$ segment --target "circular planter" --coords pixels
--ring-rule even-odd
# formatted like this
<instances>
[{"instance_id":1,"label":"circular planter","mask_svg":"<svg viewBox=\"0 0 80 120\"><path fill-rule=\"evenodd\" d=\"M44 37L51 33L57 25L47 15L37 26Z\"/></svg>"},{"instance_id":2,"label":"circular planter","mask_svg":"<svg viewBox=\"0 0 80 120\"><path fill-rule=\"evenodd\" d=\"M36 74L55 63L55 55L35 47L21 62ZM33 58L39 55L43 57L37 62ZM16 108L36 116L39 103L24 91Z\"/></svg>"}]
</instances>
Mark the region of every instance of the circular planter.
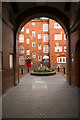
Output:
<instances>
[{"instance_id":1,"label":"circular planter","mask_svg":"<svg viewBox=\"0 0 80 120\"><path fill-rule=\"evenodd\" d=\"M31 71L30 75L31 73L31 75L40 76L48 76L55 75L57 73L55 71L49 72L37 72Z\"/></svg>"}]
</instances>

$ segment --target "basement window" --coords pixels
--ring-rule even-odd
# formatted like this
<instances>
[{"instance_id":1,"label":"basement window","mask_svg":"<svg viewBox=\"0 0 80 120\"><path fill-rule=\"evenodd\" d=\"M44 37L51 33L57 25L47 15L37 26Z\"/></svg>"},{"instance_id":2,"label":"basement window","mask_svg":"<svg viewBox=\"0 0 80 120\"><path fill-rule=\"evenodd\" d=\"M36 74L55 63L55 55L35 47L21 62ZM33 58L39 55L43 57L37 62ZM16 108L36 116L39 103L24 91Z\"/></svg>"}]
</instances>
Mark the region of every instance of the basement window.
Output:
<instances>
[{"instance_id":1,"label":"basement window","mask_svg":"<svg viewBox=\"0 0 80 120\"><path fill-rule=\"evenodd\" d=\"M57 57L57 63L66 63L66 57Z\"/></svg>"}]
</instances>

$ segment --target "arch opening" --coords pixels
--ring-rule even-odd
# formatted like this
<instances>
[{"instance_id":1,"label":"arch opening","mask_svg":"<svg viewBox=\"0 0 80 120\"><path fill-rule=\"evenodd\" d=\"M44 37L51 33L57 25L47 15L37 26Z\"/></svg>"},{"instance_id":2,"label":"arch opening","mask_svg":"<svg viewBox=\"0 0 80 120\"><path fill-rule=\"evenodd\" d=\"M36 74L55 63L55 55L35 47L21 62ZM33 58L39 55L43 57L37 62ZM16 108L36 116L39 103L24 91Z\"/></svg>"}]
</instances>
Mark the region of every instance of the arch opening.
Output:
<instances>
[{"instance_id":1,"label":"arch opening","mask_svg":"<svg viewBox=\"0 0 80 120\"><path fill-rule=\"evenodd\" d=\"M36 7L31 9L31 10L23 12L20 16L19 14L19 18L18 16L15 21L16 25L16 37L18 41L19 39L19 35L22 28L22 27L32 19L42 17L43 16L54 20L58 22L64 30L66 35L66 37L67 39L65 40L68 40L69 24L68 18L63 14L65 13L63 13L57 9L49 7L45 7L44 5L44 7L40 6L41 7ZM24 17L23 15L24 13ZM27 13L29 14L26 14Z\"/></svg>"},{"instance_id":2,"label":"arch opening","mask_svg":"<svg viewBox=\"0 0 80 120\"><path fill-rule=\"evenodd\" d=\"M60 72L64 73L63 72L65 67L65 72L66 70L66 39L63 28L61 27L59 23L58 24L55 20L45 17L39 17L41 18L37 18L33 19L26 24L21 30L19 37L19 46L20 50L19 61L21 60L26 62L21 63L20 61L20 72L22 67L25 65L27 68L27 59L31 59L31 69L29 70L34 70L36 68L40 67L40 65L46 66L50 68L51 69L55 69L57 72L58 65L60 68ZM33 36L33 32L35 32L35 36ZM34 52L35 56L34 58L33 54ZM24 38L22 41L21 38ZM43 28L47 28L46 30ZM25 71L27 71L26 69L25 67ZM46 27L44 26L47 25Z\"/></svg>"}]
</instances>

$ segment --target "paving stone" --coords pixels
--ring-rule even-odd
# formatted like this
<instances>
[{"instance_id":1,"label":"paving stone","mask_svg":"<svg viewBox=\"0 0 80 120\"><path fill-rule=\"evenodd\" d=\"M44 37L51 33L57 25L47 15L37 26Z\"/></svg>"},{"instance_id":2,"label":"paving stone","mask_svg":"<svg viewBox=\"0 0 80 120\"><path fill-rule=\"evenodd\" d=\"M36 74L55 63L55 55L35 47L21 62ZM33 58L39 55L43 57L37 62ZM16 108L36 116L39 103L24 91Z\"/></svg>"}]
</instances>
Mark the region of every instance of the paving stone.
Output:
<instances>
[{"instance_id":1,"label":"paving stone","mask_svg":"<svg viewBox=\"0 0 80 120\"><path fill-rule=\"evenodd\" d=\"M73 87L67 84L65 80L61 75L57 74L53 76L32 76L28 74L22 78L20 79L20 83L18 86L14 87L8 92L4 95L3 96L2 100L3 104L3 118L77 118L78 116L78 90Z\"/></svg>"}]
</instances>

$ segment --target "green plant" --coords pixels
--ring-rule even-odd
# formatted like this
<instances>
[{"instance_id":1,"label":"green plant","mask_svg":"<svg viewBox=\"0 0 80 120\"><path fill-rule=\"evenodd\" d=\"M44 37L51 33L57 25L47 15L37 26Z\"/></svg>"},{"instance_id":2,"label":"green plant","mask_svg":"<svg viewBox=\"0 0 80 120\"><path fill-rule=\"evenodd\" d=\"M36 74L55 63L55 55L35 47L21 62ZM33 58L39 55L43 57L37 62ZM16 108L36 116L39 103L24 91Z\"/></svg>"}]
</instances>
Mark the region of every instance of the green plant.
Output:
<instances>
[{"instance_id":1,"label":"green plant","mask_svg":"<svg viewBox=\"0 0 80 120\"><path fill-rule=\"evenodd\" d=\"M53 70L50 70L47 66L43 66L41 67L36 68L38 69L34 69L34 72L51 72Z\"/></svg>"}]
</instances>

